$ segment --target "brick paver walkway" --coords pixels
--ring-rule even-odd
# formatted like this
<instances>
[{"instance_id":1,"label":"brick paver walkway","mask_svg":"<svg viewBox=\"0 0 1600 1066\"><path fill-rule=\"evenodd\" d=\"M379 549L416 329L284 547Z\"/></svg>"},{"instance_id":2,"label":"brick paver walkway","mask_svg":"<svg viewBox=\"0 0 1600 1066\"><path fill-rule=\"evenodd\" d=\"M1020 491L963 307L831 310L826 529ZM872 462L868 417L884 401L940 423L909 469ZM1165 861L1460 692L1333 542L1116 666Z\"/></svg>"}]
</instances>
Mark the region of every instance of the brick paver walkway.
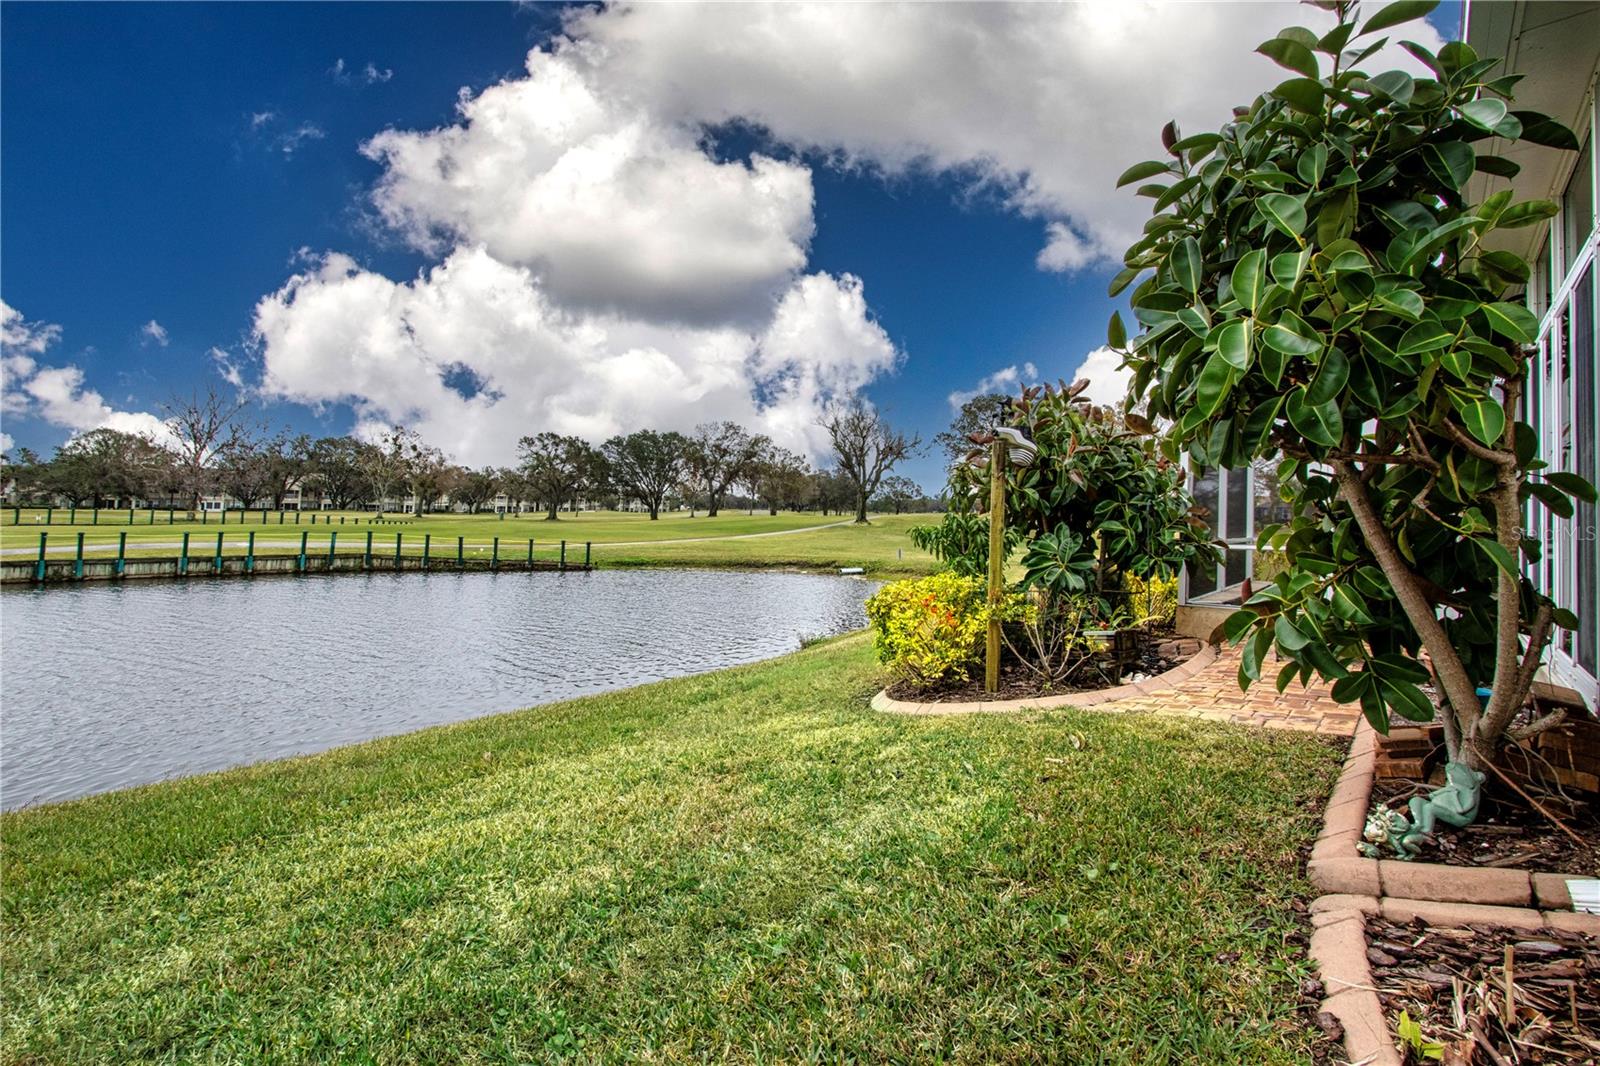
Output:
<instances>
[{"instance_id":1,"label":"brick paver walkway","mask_svg":"<svg viewBox=\"0 0 1600 1066\"><path fill-rule=\"evenodd\" d=\"M1235 649L1204 649L1189 661L1158 677L1108 690L1031 699L968 703L917 703L894 700L881 693L873 700L874 708L887 712L930 715L1006 712L1064 706L1087 707L1114 713L1144 713L1347 736L1353 734L1361 716L1358 704L1341 705L1334 702L1326 684L1302 688L1294 682L1281 694L1276 691L1277 660L1264 666L1263 679L1242 692L1236 679L1241 654Z\"/></svg>"},{"instance_id":2,"label":"brick paver walkway","mask_svg":"<svg viewBox=\"0 0 1600 1066\"><path fill-rule=\"evenodd\" d=\"M1275 658L1263 668L1262 679L1241 693L1237 678L1240 656L1238 649L1224 649L1212 661L1191 676L1154 686L1145 682L1139 695L1097 705L1096 709L1123 712L1162 714L1250 725L1351 736L1362 717L1358 704L1334 703L1327 685L1315 684L1303 689L1293 681L1283 693L1277 693L1275 683L1278 665Z\"/></svg>"}]
</instances>

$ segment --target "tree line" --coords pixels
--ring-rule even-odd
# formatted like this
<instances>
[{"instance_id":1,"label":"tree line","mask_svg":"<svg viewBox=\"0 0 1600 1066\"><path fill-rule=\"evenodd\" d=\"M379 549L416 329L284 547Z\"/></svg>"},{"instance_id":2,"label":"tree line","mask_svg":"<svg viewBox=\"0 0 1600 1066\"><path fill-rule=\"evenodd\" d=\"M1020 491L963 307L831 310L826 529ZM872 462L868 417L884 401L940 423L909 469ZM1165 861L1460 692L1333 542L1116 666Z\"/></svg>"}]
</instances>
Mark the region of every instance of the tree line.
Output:
<instances>
[{"instance_id":1,"label":"tree line","mask_svg":"<svg viewBox=\"0 0 1600 1066\"><path fill-rule=\"evenodd\" d=\"M916 437L894 430L877 411L859 402L833 408L822 421L833 447L832 464L817 469L804 457L732 421L704 422L689 433L647 428L614 436L597 446L577 436L542 431L519 438L515 466L472 469L455 463L411 429L395 425L373 440L275 431L252 418L248 407L212 392L169 402L164 440L103 427L72 437L47 460L22 447L6 457L1 479L13 503L66 502L76 506L132 500L197 510L208 495L230 497L236 506L283 509L288 501L340 509L384 509L390 501L405 500L420 513L447 506L474 513L502 498L511 510L542 510L550 519L583 503L612 509L635 502L655 520L663 509L686 506L714 517L734 499L750 509L848 511L864 522L869 508L898 512L939 508L912 480L891 471L920 447Z\"/></svg>"}]
</instances>

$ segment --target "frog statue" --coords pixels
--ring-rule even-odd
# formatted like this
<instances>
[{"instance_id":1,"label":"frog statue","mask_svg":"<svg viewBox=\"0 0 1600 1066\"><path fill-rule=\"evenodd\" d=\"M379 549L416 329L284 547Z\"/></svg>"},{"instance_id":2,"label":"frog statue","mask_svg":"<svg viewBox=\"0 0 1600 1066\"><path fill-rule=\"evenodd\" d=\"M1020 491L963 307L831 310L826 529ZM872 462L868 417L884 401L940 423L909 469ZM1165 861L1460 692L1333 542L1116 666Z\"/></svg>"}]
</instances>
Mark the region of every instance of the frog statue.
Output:
<instances>
[{"instance_id":1,"label":"frog statue","mask_svg":"<svg viewBox=\"0 0 1600 1066\"><path fill-rule=\"evenodd\" d=\"M1366 842L1360 845L1360 850L1370 857L1377 857L1379 844L1388 843L1400 860L1413 860L1418 852L1417 843L1432 834L1438 820L1459 828L1469 825L1476 819L1485 775L1461 763L1452 761L1446 764L1446 784L1424 797L1413 797L1409 802L1410 817L1379 805L1369 818L1363 835Z\"/></svg>"}]
</instances>

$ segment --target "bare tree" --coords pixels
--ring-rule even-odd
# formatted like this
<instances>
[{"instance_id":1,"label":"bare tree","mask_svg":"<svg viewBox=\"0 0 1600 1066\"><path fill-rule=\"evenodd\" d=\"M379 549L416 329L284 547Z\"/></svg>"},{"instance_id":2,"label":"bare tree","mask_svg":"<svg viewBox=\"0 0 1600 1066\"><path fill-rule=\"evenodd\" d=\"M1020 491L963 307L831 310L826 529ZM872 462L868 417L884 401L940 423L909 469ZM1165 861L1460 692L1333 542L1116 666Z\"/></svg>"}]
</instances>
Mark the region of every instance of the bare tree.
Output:
<instances>
[{"instance_id":1,"label":"bare tree","mask_svg":"<svg viewBox=\"0 0 1600 1066\"><path fill-rule=\"evenodd\" d=\"M407 458L408 449L418 438L414 432L400 426L394 426L382 435L376 445L361 452L358 460L363 475L374 497L377 513L382 515L387 499L406 484L408 475Z\"/></svg>"},{"instance_id":2,"label":"bare tree","mask_svg":"<svg viewBox=\"0 0 1600 1066\"><path fill-rule=\"evenodd\" d=\"M192 508L198 510L203 496L210 486L212 464L220 448L238 433L238 419L245 406L242 401L222 397L214 387L208 387L204 395L193 393L186 399L175 395L164 405L167 415L167 425L175 440L171 448L175 455L181 489L190 498Z\"/></svg>"},{"instance_id":3,"label":"bare tree","mask_svg":"<svg viewBox=\"0 0 1600 1066\"><path fill-rule=\"evenodd\" d=\"M877 490L884 476L898 463L917 453L921 443L920 437L893 430L880 413L857 397L848 404L831 408L819 423L828 432L837 460L839 471L853 487L856 499L856 523L866 524L868 500Z\"/></svg>"}]
</instances>

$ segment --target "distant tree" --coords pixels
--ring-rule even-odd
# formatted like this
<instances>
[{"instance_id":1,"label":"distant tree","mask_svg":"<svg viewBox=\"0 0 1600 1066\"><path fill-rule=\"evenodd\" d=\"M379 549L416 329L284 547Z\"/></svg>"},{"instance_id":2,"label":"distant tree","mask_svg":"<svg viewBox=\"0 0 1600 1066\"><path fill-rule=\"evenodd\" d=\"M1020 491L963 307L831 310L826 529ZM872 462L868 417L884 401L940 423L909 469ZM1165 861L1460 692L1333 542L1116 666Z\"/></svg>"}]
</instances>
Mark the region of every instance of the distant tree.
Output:
<instances>
[{"instance_id":1,"label":"distant tree","mask_svg":"<svg viewBox=\"0 0 1600 1066\"><path fill-rule=\"evenodd\" d=\"M11 499L20 503L31 502L47 495L48 463L27 447L20 447L14 452L0 453L0 488L4 488Z\"/></svg>"},{"instance_id":2,"label":"distant tree","mask_svg":"<svg viewBox=\"0 0 1600 1066\"><path fill-rule=\"evenodd\" d=\"M402 446L402 461L406 488L412 495L417 516L428 513L449 490L452 467L442 450L424 443L418 434L411 432Z\"/></svg>"},{"instance_id":3,"label":"distant tree","mask_svg":"<svg viewBox=\"0 0 1600 1066\"><path fill-rule=\"evenodd\" d=\"M496 474L500 492L506 495L508 509L519 512L534 501L536 496L528 477L519 467L501 468Z\"/></svg>"},{"instance_id":4,"label":"distant tree","mask_svg":"<svg viewBox=\"0 0 1600 1066\"><path fill-rule=\"evenodd\" d=\"M924 493L920 486L908 478L896 475L884 478L876 497L882 505L891 509L893 514L899 515L916 503L924 498Z\"/></svg>"},{"instance_id":5,"label":"distant tree","mask_svg":"<svg viewBox=\"0 0 1600 1066\"><path fill-rule=\"evenodd\" d=\"M768 507L769 514L776 515L781 507L796 511L804 504L808 490L810 469L805 458L789 450L774 446L765 458L755 489L756 496Z\"/></svg>"},{"instance_id":6,"label":"distant tree","mask_svg":"<svg viewBox=\"0 0 1600 1066\"><path fill-rule=\"evenodd\" d=\"M820 423L828 432L837 460L838 469L854 487L856 502L856 523L867 524L867 503L877 490L882 479L896 464L915 454L920 445L920 437L894 430L876 409L857 398L847 404L835 406L826 413Z\"/></svg>"},{"instance_id":7,"label":"distant tree","mask_svg":"<svg viewBox=\"0 0 1600 1066\"><path fill-rule=\"evenodd\" d=\"M1011 399L1002 393L985 393L966 401L961 407L947 430L935 435L934 442L952 463L962 460L974 446L968 438L969 434L984 433L1006 423L1010 410Z\"/></svg>"},{"instance_id":8,"label":"distant tree","mask_svg":"<svg viewBox=\"0 0 1600 1066\"><path fill-rule=\"evenodd\" d=\"M592 448L581 438L549 432L542 432L535 435L522 437L519 442L521 469L534 496L545 505L547 521L557 521L559 506L581 488L593 471Z\"/></svg>"},{"instance_id":9,"label":"distant tree","mask_svg":"<svg viewBox=\"0 0 1600 1066\"><path fill-rule=\"evenodd\" d=\"M193 393L187 398L174 395L165 405L168 428L174 439L171 448L175 456L181 490L188 496L192 510L199 510L202 496L213 487L213 465L220 449L240 428L239 421L245 405L240 401L223 397L211 386L203 394Z\"/></svg>"},{"instance_id":10,"label":"distant tree","mask_svg":"<svg viewBox=\"0 0 1600 1066\"><path fill-rule=\"evenodd\" d=\"M336 509L348 509L365 502L372 490L367 475L370 462L367 454L375 450L373 446L348 436L319 438L309 445L305 467L305 476L309 485L314 486L327 497Z\"/></svg>"},{"instance_id":11,"label":"distant tree","mask_svg":"<svg viewBox=\"0 0 1600 1066\"><path fill-rule=\"evenodd\" d=\"M453 501L466 507L469 513L475 514L485 504L491 501L501 489L501 475L492 468L486 467L478 471L464 471L455 486L451 494Z\"/></svg>"},{"instance_id":12,"label":"distant tree","mask_svg":"<svg viewBox=\"0 0 1600 1066\"><path fill-rule=\"evenodd\" d=\"M648 509L650 520L657 520L666 495L685 477L689 441L680 433L669 431L640 430L623 436L616 436L605 442L601 449L609 463L610 479L620 492L641 501Z\"/></svg>"},{"instance_id":13,"label":"distant tree","mask_svg":"<svg viewBox=\"0 0 1600 1066\"><path fill-rule=\"evenodd\" d=\"M832 512L844 513L844 508L854 501L854 487L851 481L837 470L822 470L811 475L810 495L825 517Z\"/></svg>"},{"instance_id":14,"label":"distant tree","mask_svg":"<svg viewBox=\"0 0 1600 1066\"><path fill-rule=\"evenodd\" d=\"M243 507L249 507L258 500L270 494L274 473L274 457L272 449L275 444L240 428L217 448L215 467L215 483L225 494L234 498Z\"/></svg>"},{"instance_id":15,"label":"distant tree","mask_svg":"<svg viewBox=\"0 0 1600 1066\"><path fill-rule=\"evenodd\" d=\"M145 437L106 428L101 428L78 435L58 448L55 455L40 473L39 488L46 494L64 497L76 505L107 499L141 496L147 493L161 458L160 449Z\"/></svg>"},{"instance_id":16,"label":"distant tree","mask_svg":"<svg viewBox=\"0 0 1600 1066\"><path fill-rule=\"evenodd\" d=\"M690 440L688 451L688 480L705 496L707 517L715 517L719 512L722 500L729 486L742 476L747 467L758 458L766 443L766 438L753 435L733 421L699 424Z\"/></svg>"},{"instance_id":17,"label":"distant tree","mask_svg":"<svg viewBox=\"0 0 1600 1066\"><path fill-rule=\"evenodd\" d=\"M749 513L753 516L760 494L761 484L775 458L778 449L767 437L758 437L758 447L744 465L735 481L746 493Z\"/></svg>"},{"instance_id":18,"label":"distant tree","mask_svg":"<svg viewBox=\"0 0 1600 1066\"><path fill-rule=\"evenodd\" d=\"M396 495L407 483L409 473L407 455L416 434L402 426L395 426L384 432L376 443L360 452L358 461L365 479L373 496L377 513L381 515L388 499Z\"/></svg>"},{"instance_id":19,"label":"distant tree","mask_svg":"<svg viewBox=\"0 0 1600 1066\"><path fill-rule=\"evenodd\" d=\"M288 494L309 473L310 463L311 440L308 435L302 434L292 437L285 431L280 431L269 439L264 446L267 459L267 476L264 497L269 499L273 509L281 509Z\"/></svg>"}]
</instances>

